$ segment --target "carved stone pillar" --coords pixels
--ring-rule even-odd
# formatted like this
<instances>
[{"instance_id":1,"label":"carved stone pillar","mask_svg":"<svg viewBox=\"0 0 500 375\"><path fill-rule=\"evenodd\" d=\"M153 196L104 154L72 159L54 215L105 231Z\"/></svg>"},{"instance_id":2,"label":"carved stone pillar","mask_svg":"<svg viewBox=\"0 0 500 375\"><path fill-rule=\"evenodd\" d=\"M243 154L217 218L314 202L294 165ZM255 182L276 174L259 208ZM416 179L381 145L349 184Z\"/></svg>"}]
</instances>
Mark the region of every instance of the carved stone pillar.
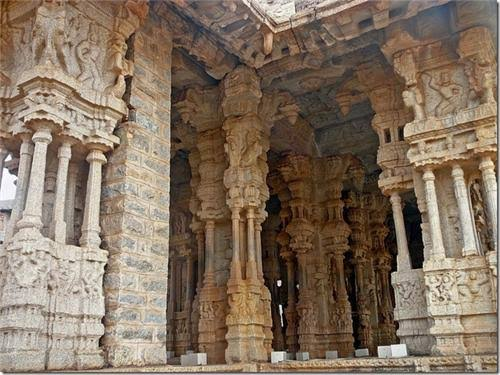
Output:
<instances>
[{"instance_id":1,"label":"carved stone pillar","mask_svg":"<svg viewBox=\"0 0 500 375\"><path fill-rule=\"evenodd\" d=\"M254 223L255 216L253 207L249 207L247 210L247 217L246 215L247 223L247 240L248 258L246 264L246 279L255 280L257 279L257 265L256 254L255 231L255 221Z\"/></svg>"},{"instance_id":2,"label":"carved stone pillar","mask_svg":"<svg viewBox=\"0 0 500 375\"><path fill-rule=\"evenodd\" d=\"M478 251L474 235L471 212L468 202L468 194L464 177L464 173L459 164L454 164L452 168L452 175L455 195L458 207L461 231L462 235L463 245L462 254L465 256L478 255Z\"/></svg>"},{"instance_id":3,"label":"carved stone pillar","mask_svg":"<svg viewBox=\"0 0 500 375\"><path fill-rule=\"evenodd\" d=\"M215 222L211 220L207 220L205 224L205 263L204 286L215 286L214 269L215 253L214 255L215 247L215 239L214 234L215 226Z\"/></svg>"},{"instance_id":4,"label":"carved stone pillar","mask_svg":"<svg viewBox=\"0 0 500 375\"><path fill-rule=\"evenodd\" d=\"M409 252L405 226L402 208L401 199L397 192L393 192L391 195L390 200L392 208L393 217L396 234L397 248L398 248L397 263L398 272L401 271L409 270L412 268L411 263Z\"/></svg>"},{"instance_id":5,"label":"carved stone pillar","mask_svg":"<svg viewBox=\"0 0 500 375\"><path fill-rule=\"evenodd\" d=\"M67 197L65 206L66 206L65 216L66 228L66 243L73 245L76 244L75 231L75 204L77 184L78 174L78 165L70 162L69 166L67 188L66 197Z\"/></svg>"},{"instance_id":6,"label":"carved stone pillar","mask_svg":"<svg viewBox=\"0 0 500 375\"><path fill-rule=\"evenodd\" d=\"M423 175L423 178L425 186L425 191L426 203L428 214L432 245L432 257L437 259L446 257L443 242L437 199L434 181L436 180L434 174L431 169L426 169Z\"/></svg>"},{"instance_id":7,"label":"carved stone pillar","mask_svg":"<svg viewBox=\"0 0 500 375\"><path fill-rule=\"evenodd\" d=\"M223 176L227 163L224 157L224 137L222 127L222 118L219 105L220 94L218 87L206 87L202 88L191 88L182 93L181 100L174 105L181 115L183 122L188 123L194 128L194 135L183 138L183 143L190 143L190 150L189 161L191 168L192 205L191 210L201 228L197 232L198 252L199 288L194 302L193 325L198 318L197 331L197 339L193 338L193 342L197 341L199 351L206 352L209 364L224 362L224 349L227 345L225 340L227 301L225 286L215 279L216 257L221 256L226 249L220 248L215 240L219 233L225 233L231 225L230 211L226 205L223 181Z\"/></svg>"},{"instance_id":8,"label":"carved stone pillar","mask_svg":"<svg viewBox=\"0 0 500 375\"><path fill-rule=\"evenodd\" d=\"M379 319L379 336L378 345L388 345L397 343L396 331L394 321L394 308L392 302L390 286L391 256L387 250L384 248L378 250L375 257L376 261L375 268L377 282L377 296Z\"/></svg>"},{"instance_id":9,"label":"carved stone pillar","mask_svg":"<svg viewBox=\"0 0 500 375\"><path fill-rule=\"evenodd\" d=\"M34 144L34 150L29 183L25 207L22 218L17 224L18 229L32 229L31 236L40 236L40 230L43 225L41 220L42 214L42 202L46 163L46 157L48 145L52 140L51 131L49 127L40 126L33 135L32 140Z\"/></svg>"},{"instance_id":10,"label":"carved stone pillar","mask_svg":"<svg viewBox=\"0 0 500 375\"><path fill-rule=\"evenodd\" d=\"M261 277L264 278L266 287L270 290L271 298L272 330L272 347L274 351L281 351L285 350L285 343L284 334L281 323L280 309L280 305L284 306L282 299L281 288L285 288L285 281L280 271L279 255L278 250L278 243L276 233L276 224L272 219L277 219L277 215L270 215L270 218L264 222L264 228L262 232L262 248L263 252L261 262L263 268ZM260 231L260 224L256 224L256 240L258 236L257 232ZM278 280L281 280L281 286L278 286Z\"/></svg>"},{"instance_id":11,"label":"carved stone pillar","mask_svg":"<svg viewBox=\"0 0 500 375\"><path fill-rule=\"evenodd\" d=\"M297 331L298 320L296 306L296 291L295 266L293 257L291 253L287 256L283 253L282 254L285 258L287 273L287 305L285 311L285 316L287 321L286 340L287 351L293 353L297 352L299 349Z\"/></svg>"},{"instance_id":12,"label":"carved stone pillar","mask_svg":"<svg viewBox=\"0 0 500 375\"><path fill-rule=\"evenodd\" d=\"M25 206L26 198L31 166L33 151L33 147L30 134L25 133L21 135L22 142L20 150L20 154L18 170L17 174L16 191L15 197L10 219L6 229L4 242L8 243L14 234L15 229L18 221L21 216Z\"/></svg>"},{"instance_id":13,"label":"carved stone pillar","mask_svg":"<svg viewBox=\"0 0 500 375\"><path fill-rule=\"evenodd\" d=\"M53 208L52 221L50 230L52 239L53 238L57 243L66 244L66 234L65 209L68 173L68 168L71 156L71 143L67 141L63 141L62 145L59 148L58 154L59 162L57 173L57 180L55 196L55 200Z\"/></svg>"},{"instance_id":14,"label":"carved stone pillar","mask_svg":"<svg viewBox=\"0 0 500 375\"><path fill-rule=\"evenodd\" d=\"M93 149L88 153L86 160L89 164L89 169L85 204L84 217L82 227L82 235L80 239L80 245L83 247L89 247L98 248L101 242L100 235L99 217L100 209L101 186L102 172L102 165L106 162L106 158L101 150L97 149Z\"/></svg>"},{"instance_id":15,"label":"carved stone pillar","mask_svg":"<svg viewBox=\"0 0 500 375\"><path fill-rule=\"evenodd\" d=\"M291 219L286 228L286 232L290 237L289 249L295 254L297 261L297 278L299 286L298 302L296 308L299 318L297 330L299 347L301 351L308 351L314 359L319 356L318 349L316 345L317 313L314 307L313 297L315 296L308 279L308 261L313 244L314 227L310 221L312 197L312 164L309 157L289 154L278 167L278 168L290 192L291 198L289 202Z\"/></svg>"},{"instance_id":16,"label":"carved stone pillar","mask_svg":"<svg viewBox=\"0 0 500 375\"><path fill-rule=\"evenodd\" d=\"M486 197L486 202L488 211L488 216L490 220L490 226L492 230L493 237L494 243L494 248L497 248L498 235L497 230L497 183L495 173L495 166L493 162L490 157L483 157L479 166L479 168L482 174L483 184Z\"/></svg>"},{"instance_id":17,"label":"carved stone pillar","mask_svg":"<svg viewBox=\"0 0 500 375\"><path fill-rule=\"evenodd\" d=\"M286 270L286 289L287 293L286 300L286 304L284 307L284 313L286 324L285 339L286 351L293 353L299 351L298 342L297 329L298 319L296 307L296 289L295 260L295 254L289 249L290 239L290 235L286 232L286 228L290 220L290 213L289 202L291 195L279 173L273 173L268 178L269 184L277 193L281 203L280 218L280 231L276 237L276 241L279 245L279 256L284 259Z\"/></svg>"},{"instance_id":18,"label":"carved stone pillar","mask_svg":"<svg viewBox=\"0 0 500 375\"><path fill-rule=\"evenodd\" d=\"M368 253L367 222L367 212L364 206L364 196L360 193L351 192L348 199L348 218L351 230L352 249L355 274L356 290L356 299L358 323L357 336L361 348L369 348L370 353L374 353L375 349L371 317L371 294L374 288L371 284L368 275L371 271L371 260Z\"/></svg>"},{"instance_id":19,"label":"carved stone pillar","mask_svg":"<svg viewBox=\"0 0 500 375\"><path fill-rule=\"evenodd\" d=\"M175 316L176 286L177 264L177 257L173 248L170 255L169 264L169 278L168 282L169 286L169 292L167 310L167 332L166 345L167 351L173 352L175 349L175 334L176 330L175 323Z\"/></svg>"},{"instance_id":20,"label":"carved stone pillar","mask_svg":"<svg viewBox=\"0 0 500 375\"><path fill-rule=\"evenodd\" d=\"M192 320L191 316L193 303L194 279L194 256L190 248L186 257L186 283L185 287L186 289L185 294L186 298L185 299L184 310L186 314L186 348L188 349L192 348L192 336L191 338L192 327L191 329Z\"/></svg>"}]
</instances>

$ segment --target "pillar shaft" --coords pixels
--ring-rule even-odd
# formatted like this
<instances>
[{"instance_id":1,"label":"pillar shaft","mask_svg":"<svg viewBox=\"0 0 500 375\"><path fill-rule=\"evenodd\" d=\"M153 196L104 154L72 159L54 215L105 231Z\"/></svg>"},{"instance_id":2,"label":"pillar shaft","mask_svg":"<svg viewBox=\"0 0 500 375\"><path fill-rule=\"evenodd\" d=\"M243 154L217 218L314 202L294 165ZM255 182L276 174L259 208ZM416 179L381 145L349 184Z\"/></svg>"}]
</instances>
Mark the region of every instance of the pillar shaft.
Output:
<instances>
[{"instance_id":1,"label":"pillar shaft","mask_svg":"<svg viewBox=\"0 0 500 375\"><path fill-rule=\"evenodd\" d=\"M55 200L53 208L52 222L50 228L51 236L56 242L64 244L66 243L66 233L65 210L67 185L68 169L69 163L71 156L71 144L65 141L60 147L58 153L59 162L58 166L56 188Z\"/></svg>"},{"instance_id":2,"label":"pillar shaft","mask_svg":"<svg viewBox=\"0 0 500 375\"><path fill-rule=\"evenodd\" d=\"M445 253L442 236L440 219L435 186L435 175L429 168L423 174L426 202L429 222L432 246L432 257L437 258L445 258Z\"/></svg>"},{"instance_id":3,"label":"pillar shaft","mask_svg":"<svg viewBox=\"0 0 500 375\"><path fill-rule=\"evenodd\" d=\"M412 269L411 262L409 252L405 226L401 202L401 198L397 192L391 193L390 201L391 203L395 228L397 245L398 252L397 257L397 265L398 271L403 271Z\"/></svg>"},{"instance_id":4,"label":"pillar shaft","mask_svg":"<svg viewBox=\"0 0 500 375\"><path fill-rule=\"evenodd\" d=\"M255 225L255 247L256 253L257 271L257 275L259 279L263 282L264 280L263 270L262 257L262 248L261 233L262 229L261 224L256 222Z\"/></svg>"},{"instance_id":5,"label":"pillar shaft","mask_svg":"<svg viewBox=\"0 0 500 375\"><path fill-rule=\"evenodd\" d=\"M464 256L477 255L478 251L476 245L474 233L474 227L472 222L472 218L468 202L468 193L464 177L464 173L460 165L456 164L452 168L453 186L455 195L457 202L459 216L463 242L463 246L462 253Z\"/></svg>"},{"instance_id":6,"label":"pillar shaft","mask_svg":"<svg viewBox=\"0 0 500 375\"><path fill-rule=\"evenodd\" d=\"M89 164L89 170L85 203L85 208L82 229L82 235L80 239L80 245L86 247L99 247L101 242L99 235L100 233L99 219L100 207L101 184L102 174L102 165L107 161L102 151L98 150L91 150L86 159Z\"/></svg>"},{"instance_id":7,"label":"pillar shaft","mask_svg":"<svg viewBox=\"0 0 500 375\"><path fill-rule=\"evenodd\" d=\"M255 243L254 209L249 207L247 210L247 243L248 257L246 267L246 278L255 280L257 277L256 254Z\"/></svg>"},{"instance_id":8,"label":"pillar shaft","mask_svg":"<svg viewBox=\"0 0 500 375\"><path fill-rule=\"evenodd\" d=\"M76 189L78 173L78 165L71 163L69 165L68 180L67 184L66 201L65 203L66 207L65 217L66 227L66 240L68 244L74 245L76 242L74 229L75 211L75 207Z\"/></svg>"},{"instance_id":9,"label":"pillar shaft","mask_svg":"<svg viewBox=\"0 0 500 375\"><path fill-rule=\"evenodd\" d=\"M23 212L25 205L32 160L33 152L33 147L30 135L28 134L22 134L22 143L20 149L20 157L19 161L14 204L9 222L6 230L4 243L6 243L12 238L17 223Z\"/></svg>"},{"instance_id":10,"label":"pillar shaft","mask_svg":"<svg viewBox=\"0 0 500 375\"><path fill-rule=\"evenodd\" d=\"M197 274L198 278L197 287L200 290L203 284L204 262L204 234L203 230L198 230L196 233L197 244L198 256L198 263Z\"/></svg>"},{"instance_id":11,"label":"pillar shaft","mask_svg":"<svg viewBox=\"0 0 500 375\"><path fill-rule=\"evenodd\" d=\"M487 208L488 215L490 223L490 228L492 229L494 244L494 248L498 247L497 246L497 235L498 237L497 228L497 183L494 168L494 164L490 157L483 157L479 166L482 173L483 184L485 192L486 197L485 197Z\"/></svg>"},{"instance_id":12,"label":"pillar shaft","mask_svg":"<svg viewBox=\"0 0 500 375\"><path fill-rule=\"evenodd\" d=\"M344 265L343 260L344 256L343 253L336 252L335 254L334 252L334 258L335 266L338 276L338 296L340 300L348 300L347 291L345 282Z\"/></svg>"},{"instance_id":13,"label":"pillar shaft","mask_svg":"<svg viewBox=\"0 0 500 375\"><path fill-rule=\"evenodd\" d=\"M287 321L286 336L286 340L287 350L290 352L294 352L298 351L297 322L296 300L295 281L295 272L293 260L291 257L286 259L287 275L287 300L286 315Z\"/></svg>"},{"instance_id":14,"label":"pillar shaft","mask_svg":"<svg viewBox=\"0 0 500 375\"><path fill-rule=\"evenodd\" d=\"M186 274L186 291L185 310L187 311L186 318L187 346L189 349L192 345L191 334L191 315L193 299L193 290L194 264L194 259L191 254L186 257L187 267Z\"/></svg>"},{"instance_id":15,"label":"pillar shaft","mask_svg":"<svg viewBox=\"0 0 500 375\"><path fill-rule=\"evenodd\" d=\"M232 227L233 251L230 271L231 275L231 279L236 280L241 280L242 278L241 270L240 249L240 217L239 208L233 208L232 213Z\"/></svg>"},{"instance_id":16,"label":"pillar shaft","mask_svg":"<svg viewBox=\"0 0 500 375\"><path fill-rule=\"evenodd\" d=\"M169 328L170 334L169 340L167 343L167 350L171 351L175 351L175 323L174 319L175 315L175 310L176 290L175 286L176 270L176 257L172 254L170 261L170 265L169 284L168 296L167 315L167 320Z\"/></svg>"},{"instance_id":17,"label":"pillar shaft","mask_svg":"<svg viewBox=\"0 0 500 375\"><path fill-rule=\"evenodd\" d=\"M48 128L42 127L33 134L32 141L35 143L32 163L25 208L23 213L23 217L17 224L19 228L35 228L39 232L43 225L41 220L42 214L42 205L45 182L45 174L47 154L48 145L52 140L51 132Z\"/></svg>"},{"instance_id":18,"label":"pillar shaft","mask_svg":"<svg viewBox=\"0 0 500 375\"><path fill-rule=\"evenodd\" d=\"M205 229L205 250L206 248L205 257L205 269L204 284L205 286L209 285L211 286L215 284L214 274L214 262L215 240L214 232L215 230L215 222L210 220L206 222Z\"/></svg>"}]
</instances>

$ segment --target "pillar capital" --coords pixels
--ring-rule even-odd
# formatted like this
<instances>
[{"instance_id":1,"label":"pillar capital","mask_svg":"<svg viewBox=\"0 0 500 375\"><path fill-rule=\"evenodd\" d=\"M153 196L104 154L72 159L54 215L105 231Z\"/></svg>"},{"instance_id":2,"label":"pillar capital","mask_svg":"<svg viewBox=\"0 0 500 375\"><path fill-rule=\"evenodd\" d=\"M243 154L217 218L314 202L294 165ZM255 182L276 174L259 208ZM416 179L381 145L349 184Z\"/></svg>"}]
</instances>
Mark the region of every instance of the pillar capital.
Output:
<instances>
[{"instance_id":1,"label":"pillar capital","mask_svg":"<svg viewBox=\"0 0 500 375\"><path fill-rule=\"evenodd\" d=\"M423 180L426 181L433 181L435 180L435 176L433 171L430 167L426 167L422 176Z\"/></svg>"},{"instance_id":2,"label":"pillar capital","mask_svg":"<svg viewBox=\"0 0 500 375\"><path fill-rule=\"evenodd\" d=\"M33 142L36 143L40 143L49 144L52 140L51 130L49 127L43 126L41 127L40 127L33 133L32 138Z\"/></svg>"},{"instance_id":3,"label":"pillar capital","mask_svg":"<svg viewBox=\"0 0 500 375\"><path fill-rule=\"evenodd\" d=\"M462 180L464 176L464 172L462 168L459 164L453 164L452 169L452 177L455 178L462 178Z\"/></svg>"},{"instance_id":4,"label":"pillar capital","mask_svg":"<svg viewBox=\"0 0 500 375\"><path fill-rule=\"evenodd\" d=\"M97 163L102 164L106 163L107 160L102 150L98 149L91 149L88 154L86 158L86 161L90 163L92 162L96 162Z\"/></svg>"},{"instance_id":5,"label":"pillar capital","mask_svg":"<svg viewBox=\"0 0 500 375\"><path fill-rule=\"evenodd\" d=\"M495 165L490 156L484 156L480 158L479 170L483 172L484 171L494 171L495 167Z\"/></svg>"}]
</instances>

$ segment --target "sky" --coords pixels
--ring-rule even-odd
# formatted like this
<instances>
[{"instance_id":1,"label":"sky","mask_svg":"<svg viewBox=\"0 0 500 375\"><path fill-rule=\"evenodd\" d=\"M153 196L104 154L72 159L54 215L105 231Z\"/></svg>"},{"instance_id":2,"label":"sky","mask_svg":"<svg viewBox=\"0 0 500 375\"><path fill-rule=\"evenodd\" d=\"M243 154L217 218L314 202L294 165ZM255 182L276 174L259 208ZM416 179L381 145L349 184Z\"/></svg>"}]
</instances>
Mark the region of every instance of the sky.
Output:
<instances>
[{"instance_id":1,"label":"sky","mask_svg":"<svg viewBox=\"0 0 500 375\"><path fill-rule=\"evenodd\" d=\"M13 175L10 174L8 170L4 167L2 181L0 189L0 200L14 199L15 195L15 192L16 188L14 182L15 181L17 177Z\"/></svg>"}]
</instances>

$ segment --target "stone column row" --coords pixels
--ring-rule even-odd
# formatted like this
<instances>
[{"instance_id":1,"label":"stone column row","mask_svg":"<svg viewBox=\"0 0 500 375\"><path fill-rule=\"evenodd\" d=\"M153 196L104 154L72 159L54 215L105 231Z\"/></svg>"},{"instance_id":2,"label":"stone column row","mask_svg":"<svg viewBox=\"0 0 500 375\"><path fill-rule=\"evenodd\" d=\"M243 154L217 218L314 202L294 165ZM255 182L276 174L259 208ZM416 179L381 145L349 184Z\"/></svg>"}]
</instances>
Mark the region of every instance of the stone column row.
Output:
<instances>
[{"instance_id":1,"label":"stone column row","mask_svg":"<svg viewBox=\"0 0 500 375\"><path fill-rule=\"evenodd\" d=\"M18 172L18 178L15 201L10 221L6 231L6 242L10 241L15 232L16 228L23 232L20 236L30 235L34 238L41 236L42 220L42 203L43 199L48 147L52 140L51 128L47 126L40 126L33 134L30 141L28 134L22 135L22 140ZM68 179L68 171L71 158L71 148L74 140L64 137L58 151L58 166L55 203L53 209L53 218L50 228L51 237L57 242L64 245L73 234L71 229L69 235L65 222L74 219L74 214L70 211L74 210L74 198L76 190L76 172L73 167ZM100 234L99 219L100 195L102 172L102 165L107 161L101 149L93 148L89 153L86 159L89 164L89 169L82 235L80 239L80 245L86 247L100 247Z\"/></svg>"}]
</instances>

